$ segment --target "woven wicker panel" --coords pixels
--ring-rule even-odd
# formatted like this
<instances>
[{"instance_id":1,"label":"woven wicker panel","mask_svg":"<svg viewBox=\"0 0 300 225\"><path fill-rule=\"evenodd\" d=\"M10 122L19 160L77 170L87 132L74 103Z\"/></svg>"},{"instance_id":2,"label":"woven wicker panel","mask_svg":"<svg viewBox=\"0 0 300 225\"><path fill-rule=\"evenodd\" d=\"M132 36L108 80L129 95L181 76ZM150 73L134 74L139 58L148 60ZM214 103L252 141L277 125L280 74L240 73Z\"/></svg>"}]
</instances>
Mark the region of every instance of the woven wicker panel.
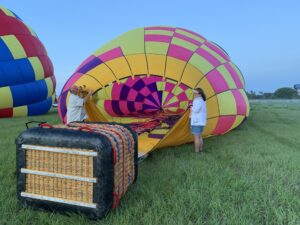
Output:
<instances>
[{"instance_id":1,"label":"woven wicker panel","mask_svg":"<svg viewBox=\"0 0 300 225\"><path fill-rule=\"evenodd\" d=\"M110 141L115 152L116 156L116 163L114 166L114 193L118 195L119 199L123 196L129 187L133 182L135 176L134 153L135 155L134 148L134 139L132 135L128 129L122 126L115 124L96 124L76 123L68 124L68 127L63 127L69 129L78 129L81 127L87 127L91 129L96 133L100 133L106 136ZM62 128L61 124L60 126L54 126L57 127Z\"/></svg>"},{"instance_id":2,"label":"woven wicker panel","mask_svg":"<svg viewBox=\"0 0 300 225\"><path fill-rule=\"evenodd\" d=\"M35 194L52 197L75 201L77 201L89 203L93 203L93 183L88 182L78 181L67 179L58 178L43 176L38 175L26 174L26 189L25 189L27 193Z\"/></svg>"},{"instance_id":3,"label":"woven wicker panel","mask_svg":"<svg viewBox=\"0 0 300 225\"><path fill-rule=\"evenodd\" d=\"M33 150L26 150L26 168L34 170L41 171L71 175L85 177L93 177L93 156L72 155L74 154L58 153L45 151Z\"/></svg>"}]
</instances>

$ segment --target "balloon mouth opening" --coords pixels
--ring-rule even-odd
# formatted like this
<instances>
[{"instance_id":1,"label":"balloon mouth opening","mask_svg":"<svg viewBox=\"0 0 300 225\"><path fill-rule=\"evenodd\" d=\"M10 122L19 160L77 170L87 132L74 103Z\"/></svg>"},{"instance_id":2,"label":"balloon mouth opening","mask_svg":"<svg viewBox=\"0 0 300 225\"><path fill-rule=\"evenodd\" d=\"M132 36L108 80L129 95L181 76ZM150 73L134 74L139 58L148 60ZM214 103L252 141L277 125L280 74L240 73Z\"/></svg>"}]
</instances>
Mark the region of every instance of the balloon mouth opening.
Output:
<instances>
[{"instance_id":1,"label":"balloon mouth opening","mask_svg":"<svg viewBox=\"0 0 300 225\"><path fill-rule=\"evenodd\" d=\"M94 94L94 100L98 109L109 122L120 122L126 124L136 131L139 136L140 148L145 145L145 149L150 149L163 139L172 128L179 120L190 104L193 96L192 89L185 85L169 78L155 75L137 75L133 77L128 77L115 81L104 87L97 90Z\"/></svg>"},{"instance_id":2,"label":"balloon mouth opening","mask_svg":"<svg viewBox=\"0 0 300 225\"><path fill-rule=\"evenodd\" d=\"M192 100L193 95L192 93L192 89L187 86L172 79L156 75L137 75L133 77L129 76L113 82L96 91L94 95L94 99L97 105L106 113L108 117L144 117L163 114L172 116L173 115L179 115L185 112Z\"/></svg>"}]
</instances>

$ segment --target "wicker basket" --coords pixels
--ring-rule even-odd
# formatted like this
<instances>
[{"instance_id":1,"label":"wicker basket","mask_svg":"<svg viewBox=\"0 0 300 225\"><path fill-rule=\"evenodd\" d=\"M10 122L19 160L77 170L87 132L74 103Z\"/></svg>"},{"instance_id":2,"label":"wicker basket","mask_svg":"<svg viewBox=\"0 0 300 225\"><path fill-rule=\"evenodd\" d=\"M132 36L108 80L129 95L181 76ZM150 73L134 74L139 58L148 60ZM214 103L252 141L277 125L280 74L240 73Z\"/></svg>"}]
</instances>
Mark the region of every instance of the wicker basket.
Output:
<instances>
[{"instance_id":1,"label":"wicker basket","mask_svg":"<svg viewBox=\"0 0 300 225\"><path fill-rule=\"evenodd\" d=\"M98 218L102 217L112 208L117 207L120 199L125 193L130 185L134 183L137 177L137 136L130 128L120 124L104 123L72 123L67 125L59 125L55 126L45 125L41 127L32 128L22 133L16 140L17 148L17 157L18 183L17 187L18 195L21 205L27 205L42 208L67 211L78 211L86 214L92 218Z\"/></svg>"}]
</instances>

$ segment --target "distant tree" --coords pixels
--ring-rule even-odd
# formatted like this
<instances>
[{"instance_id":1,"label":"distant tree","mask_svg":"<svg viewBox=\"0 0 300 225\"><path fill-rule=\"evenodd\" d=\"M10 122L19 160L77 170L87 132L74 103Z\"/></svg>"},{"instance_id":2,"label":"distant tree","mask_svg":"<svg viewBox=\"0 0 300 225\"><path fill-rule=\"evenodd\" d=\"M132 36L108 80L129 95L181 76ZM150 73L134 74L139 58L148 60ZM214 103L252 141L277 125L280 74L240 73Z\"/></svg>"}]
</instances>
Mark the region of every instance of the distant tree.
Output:
<instances>
[{"instance_id":1,"label":"distant tree","mask_svg":"<svg viewBox=\"0 0 300 225\"><path fill-rule=\"evenodd\" d=\"M275 98L288 99L297 98L299 97L297 92L296 90L292 88L284 87L285 88L280 88L276 90L274 94Z\"/></svg>"},{"instance_id":2,"label":"distant tree","mask_svg":"<svg viewBox=\"0 0 300 225\"><path fill-rule=\"evenodd\" d=\"M295 84L294 87L294 89L299 90L300 90L300 84Z\"/></svg>"},{"instance_id":3,"label":"distant tree","mask_svg":"<svg viewBox=\"0 0 300 225\"><path fill-rule=\"evenodd\" d=\"M263 98L266 99L270 99L274 98L274 94L272 93L263 93Z\"/></svg>"},{"instance_id":4,"label":"distant tree","mask_svg":"<svg viewBox=\"0 0 300 225\"><path fill-rule=\"evenodd\" d=\"M249 91L251 92L246 92L248 98L251 99L256 99L257 97L256 93L252 90Z\"/></svg>"}]
</instances>

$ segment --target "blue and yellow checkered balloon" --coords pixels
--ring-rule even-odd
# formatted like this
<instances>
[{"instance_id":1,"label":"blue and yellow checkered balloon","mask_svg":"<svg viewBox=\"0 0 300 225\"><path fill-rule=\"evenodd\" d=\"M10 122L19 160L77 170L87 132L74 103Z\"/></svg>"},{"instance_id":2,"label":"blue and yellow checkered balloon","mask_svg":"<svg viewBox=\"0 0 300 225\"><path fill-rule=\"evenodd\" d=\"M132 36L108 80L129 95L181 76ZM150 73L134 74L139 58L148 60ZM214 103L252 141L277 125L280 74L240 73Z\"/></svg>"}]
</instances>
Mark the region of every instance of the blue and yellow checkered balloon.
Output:
<instances>
[{"instance_id":1,"label":"blue and yellow checkered balloon","mask_svg":"<svg viewBox=\"0 0 300 225\"><path fill-rule=\"evenodd\" d=\"M0 118L6 117L27 116L37 115L47 113L51 107L55 97L55 86L56 84L53 70L53 66L48 56L45 48L32 29L25 24L15 13L5 8L0 6Z\"/></svg>"}]
</instances>

